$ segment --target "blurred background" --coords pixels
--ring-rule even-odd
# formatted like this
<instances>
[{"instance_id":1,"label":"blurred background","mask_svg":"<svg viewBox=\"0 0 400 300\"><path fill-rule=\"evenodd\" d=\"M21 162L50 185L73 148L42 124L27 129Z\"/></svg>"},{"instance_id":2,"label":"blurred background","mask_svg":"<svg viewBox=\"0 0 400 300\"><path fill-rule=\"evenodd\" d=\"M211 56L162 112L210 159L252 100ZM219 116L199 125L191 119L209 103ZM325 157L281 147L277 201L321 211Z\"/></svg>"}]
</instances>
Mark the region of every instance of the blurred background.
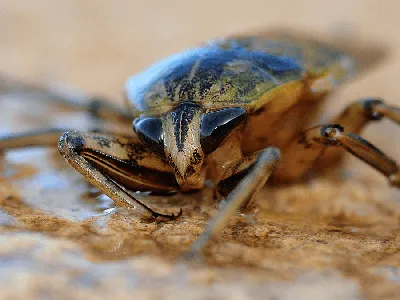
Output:
<instances>
[{"instance_id":1,"label":"blurred background","mask_svg":"<svg viewBox=\"0 0 400 300\"><path fill-rule=\"evenodd\" d=\"M159 59L216 37L282 27L322 35L344 36L352 43L365 39L389 49L389 55L379 66L342 86L334 96L330 114L340 111L353 100L369 96L380 96L389 103L400 105L400 86L398 82L400 67L400 5L397 1L357 0L275 0L262 0L144 1L122 0L111 1L51 0L0 0L0 72L8 76L40 83L61 82L87 93L109 97L121 104L125 79ZM390 188L383 176L353 158L354 172L360 173L361 180L338 182L319 181L307 186L297 185L284 190L266 191L260 196L276 200L275 205L266 203L267 211L277 213L255 229L243 230L244 239L234 231L226 240L238 239L232 243L213 249L218 255L214 258L223 265L232 257L244 265L257 267L264 270L262 278L287 279L294 275L328 269L334 273L300 278L296 284L272 284L257 292L263 300L269 295L287 295L286 299L297 299L301 294L307 299L355 299L361 294L371 299L398 298L394 288L399 282L399 193ZM9 265L5 277L0 277L1 298L8 286L15 286L21 282L21 273L31 272L25 278L37 280L37 295L55 295L42 293L41 286L60 285L59 295L64 295L75 285L79 291L95 277L110 296L117 297L115 285L128 278L141 279L143 270L150 269L169 276L171 268L158 261L136 259L110 270L107 264L89 264L86 258L92 261L127 259L143 253L164 256L164 247L176 256L200 233L207 220L201 212L194 211L194 221L184 216L174 224L146 225L114 214L108 225L93 223L89 220L95 213L113 205L109 200L99 209L94 202L83 203L79 194L88 188L72 168L46 166L48 153L24 152L11 161L16 165L33 164L37 169L44 168L42 177L33 171L24 177L0 180L0 245L11 245L4 252ZM400 133L394 124L385 121L368 128L363 135L399 161ZM29 127L32 120L14 117L1 107L0 122L10 124L9 130L20 129L19 124ZM245 294L255 288L252 280L243 291L242 284L227 284L221 295L230 295L234 289ZM23 196L24 205L8 205L5 201L10 190L16 190ZM174 279L172 298L185 285L187 295L193 291L191 286L181 282L180 272ZM198 275L205 282L227 274L206 273ZM26 255L25 270L20 268L20 257L15 255L22 247ZM79 273L82 265L89 270L74 282L70 270ZM128 298L133 295L128 284L119 291ZM266 243L250 247L245 237ZM318 214L324 215L328 220L311 224ZM85 250L85 255L67 252L74 247ZM148 280L146 292L154 290L154 281ZM169 294L171 280L164 285L165 294ZM37 113L26 105L24 114ZM323 232L318 240L312 238L321 228ZM62 265L53 277L54 264ZM28 252L35 247L25 245L39 245L37 252ZM20 232L26 230L34 235L22 236ZM33 299L31 293L17 299ZM200 285L198 292L200 300L204 287ZM62 216L61 221L46 214ZM298 217L295 213L305 213L307 217ZM287 213L288 221L282 218L281 213ZM195 228L188 234L188 224ZM64 269L67 274L65 278L60 275ZM55 264L50 257L60 259ZM6 104L10 111L15 106ZM311 285L320 289L307 289ZM46 117L46 109L40 112ZM159 279L156 284L166 283ZM124 266L124 272L117 271Z\"/></svg>"},{"instance_id":2,"label":"blurred background","mask_svg":"<svg viewBox=\"0 0 400 300\"><path fill-rule=\"evenodd\" d=\"M389 55L385 61L371 71L358 77L349 84L343 85L335 95L335 105L329 106L329 114L335 114L351 101L362 97L379 96L391 103L400 102L400 90L396 89L400 67L400 20L398 16L400 6L396 1L352 0L323 1L319 0L294 1L286 0L273 1L257 0L238 1L224 0L186 1L182 0L160 1L106 1L40 0L36 1L24 0L1 0L0 17L0 72L19 78L40 82L59 82L69 85L87 93L109 97L115 101L123 104L123 87L127 77L142 70L150 64L162 58L215 37L266 30L280 27L318 34L322 36L336 35L345 37L356 44L358 39L365 39L389 49ZM368 138L373 137L375 144L384 145L395 127L384 121L385 125L370 126L365 133ZM395 156L394 146L386 150L390 155Z\"/></svg>"},{"instance_id":3,"label":"blurred background","mask_svg":"<svg viewBox=\"0 0 400 300\"><path fill-rule=\"evenodd\" d=\"M398 15L400 7L395 1L354 0L323 1L319 0L295 1L284 0L274 1L257 0L237 1L226 0L184 1L173 0L169 1L105 1L52 0L24 1L1 0L0 13L0 61L1 71L25 78L41 81L58 80L88 92L120 97L124 80L131 74L139 71L156 60L215 37L267 29L271 27L279 27L292 28L324 34L341 34L358 37L367 37L380 43L384 43L393 48L394 55L389 63L375 71L368 79L369 83L348 88L346 98L357 97L369 94L385 96L390 99L399 99L398 94L392 89L397 82L396 75L400 69L400 36L397 31L400 26Z\"/></svg>"}]
</instances>

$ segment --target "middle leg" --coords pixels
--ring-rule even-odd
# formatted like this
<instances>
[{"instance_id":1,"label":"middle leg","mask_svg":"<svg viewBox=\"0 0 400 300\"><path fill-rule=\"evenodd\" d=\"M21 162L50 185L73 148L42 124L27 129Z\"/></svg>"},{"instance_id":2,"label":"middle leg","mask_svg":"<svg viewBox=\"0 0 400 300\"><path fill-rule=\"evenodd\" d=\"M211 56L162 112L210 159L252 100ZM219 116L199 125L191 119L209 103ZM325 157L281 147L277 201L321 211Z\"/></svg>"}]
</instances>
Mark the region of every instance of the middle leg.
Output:
<instances>
[{"instance_id":1,"label":"middle leg","mask_svg":"<svg viewBox=\"0 0 400 300\"><path fill-rule=\"evenodd\" d=\"M279 149L272 147L264 149L257 154L255 163L251 166L249 171L239 183L227 197L225 205L221 207L215 216L209 222L205 230L191 246L189 250L184 257L185 260L200 259L202 250L210 239L218 234L223 230L227 223L229 218L237 212L243 204L247 203L253 196L266 182L280 161L280 153ZM238 168L235 170L238 172L252 162L254 156L249 156L248 159L238 163Z\"/></svg>"}]
</instances>

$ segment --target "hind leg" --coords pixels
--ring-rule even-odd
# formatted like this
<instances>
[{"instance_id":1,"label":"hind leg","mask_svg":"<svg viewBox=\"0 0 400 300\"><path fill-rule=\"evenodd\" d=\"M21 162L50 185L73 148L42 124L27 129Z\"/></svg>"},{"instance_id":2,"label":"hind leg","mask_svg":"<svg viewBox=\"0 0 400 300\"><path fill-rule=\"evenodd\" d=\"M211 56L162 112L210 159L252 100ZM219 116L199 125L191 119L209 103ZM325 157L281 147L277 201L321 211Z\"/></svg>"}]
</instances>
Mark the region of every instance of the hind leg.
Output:
<instances>
[{"instance_id":1,"label":"hind leg","mask_svg":"<svg viewBox=\"0 0 400 300\"><path fill-rule=\"evenodd\" d=\"M121 122L132 122L132 116L130 110L125 110L112 104L112 101L99 97L90 96L72 89L54 85L50 86L41 86L10 79L0 75L0 95L17 95L30 100L37 101L46 101L58 104L65 107L80 111L87 111L94 117L108 121Z\"/></svg>"}]
</instances>

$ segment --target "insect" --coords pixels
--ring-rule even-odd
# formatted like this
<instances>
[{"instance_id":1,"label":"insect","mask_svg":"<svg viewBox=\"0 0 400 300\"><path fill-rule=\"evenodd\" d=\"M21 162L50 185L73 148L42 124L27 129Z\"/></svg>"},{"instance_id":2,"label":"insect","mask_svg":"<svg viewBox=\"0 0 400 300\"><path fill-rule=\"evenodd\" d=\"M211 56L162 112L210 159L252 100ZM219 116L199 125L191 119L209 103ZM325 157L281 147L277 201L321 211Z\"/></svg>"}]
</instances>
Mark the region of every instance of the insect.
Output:
<instances>
[{"instance_id":1,"label":"insect","mask_svg":"<svg viewBox=\"0 0 400 300\"><path fill-rule=\"evenodd\" d=\"M133 132L129 135L118 135L107 132L61 132L57 129L49 129L4 137L0 140L0 150L38 145L53 146L58 142L59 151L68 162L91 183L111 198L116 205L137 213L145 218L161 218L172 219L178 216L158 213L137 200L124 189L161 192L200 190L204 187L206 180L213 182L216 196L226 197L227 203L205 232L207 238L225 226L227 218L248 201L269 179L279 182L288 182L300 179L310 170L326 148L343 148L376 169L389 179L391 186L400 186L399 169L395 162L370 143L357 135L367 123L387 117L396 122L400 122L400 110L377 99L366 99L353 102L329 123L311 126L318 118L322 103L336 86L354 75L355 61L340 50L326 44L292 35L269 35L247 36L219 39L170 57L129 78L126 83L125 90L129 109L122 110L105 101L88 97L85 101L77 101L73 95L44 88L32 87L26 89L42 92L52 99L79 109L86 109L98 118L132 123ZM330 152L323 159L336 159L340 152Z\"/></svg>"}]
</instances>

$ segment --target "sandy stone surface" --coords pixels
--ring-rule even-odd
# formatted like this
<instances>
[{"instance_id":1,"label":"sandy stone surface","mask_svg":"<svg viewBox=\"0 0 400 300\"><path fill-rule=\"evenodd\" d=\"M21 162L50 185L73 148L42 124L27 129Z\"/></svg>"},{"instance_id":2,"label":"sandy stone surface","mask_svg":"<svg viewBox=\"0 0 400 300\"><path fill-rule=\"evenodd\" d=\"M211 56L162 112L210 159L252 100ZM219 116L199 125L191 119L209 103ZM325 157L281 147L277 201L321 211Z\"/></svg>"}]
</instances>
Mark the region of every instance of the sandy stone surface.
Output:
<instances>
[{"instance_id":1,"label":"sandy stone surface","mask_svg":"<svg viewBox=\"0 0 400 300\"><path fill-rule=\"evenodd\" d=\"M211 200L209 190L187 195L177 195L166 198L139 194L140 199L160 210L175 211L182 206L183 216L172 222L144 222L113 208L113 202L105 196L90 196L91 189L79 175L63 161L57 151L46 149L26 149L6 152L0 184L0 299L333 299L400 299L400 192L391 188L380 174L353 158L347 158L343 168L325 177L312 176L304 182L280 187L268 186L258 193L251 211L233 218L218 240L207 246L203 263L186 263L181 260L182 254L202 231L218 205ZM400 105L398 78L400 63L399 7L395 1L298 1L247 1L241 4L230 1L202 1L202 5L181 1L156 2L108 1L85 2L65 1L3 1L0 10L0 67L4 74L42 83L61 82L87 92L111 97L122 104L121 90L126 77L158 59L216 36L282 26L322 33L340 33L374 40L390 49L390 57L373 71L362 75L336 93L329 109L330 114L340 111L351 100L365 96L379 95L391 103ZM62 110L54 105L44 104L0 88L0 126L1 134L54 125L84 129L93 122L86 114ZM385 121L368 128L363 135L399 161L399 140L395 125Z\"/></svg>"}]
</instances>

